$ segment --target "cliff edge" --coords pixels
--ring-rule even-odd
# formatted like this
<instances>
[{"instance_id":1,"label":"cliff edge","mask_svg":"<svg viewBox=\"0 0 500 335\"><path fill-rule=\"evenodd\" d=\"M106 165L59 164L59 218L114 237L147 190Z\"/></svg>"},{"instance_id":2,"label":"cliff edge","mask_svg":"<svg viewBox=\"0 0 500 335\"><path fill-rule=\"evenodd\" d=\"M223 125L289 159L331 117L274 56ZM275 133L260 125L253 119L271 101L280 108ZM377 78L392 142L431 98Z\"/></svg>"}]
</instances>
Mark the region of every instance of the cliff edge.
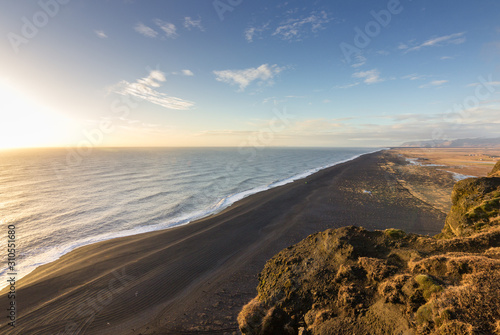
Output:
<instances>
[{"instance_id":1,"label":"cliff edge","mask_svg":"<svg viewBox=\"0 0 500 335\"><path fill-rule=\"evenodd\" d=\"M491 177L500 177L500 161L498 161L495 165L494 167L488 176Z\"/></svg>"},{"instance_id":2,"label":"cliff edge","mask_svg":"<svg viewBox=\"0 0 500 335\"><path fill-rule=\"evenodd\" d=\"M441 234L435 237L407 234L401 230L369 231L359 227L346 227L314 234L295 245L283 250L268 261L259 276L258 295L242 309L237 320L242 334L300 334L304 335L335 334L500 334L500 195L499 162L488 177L467 179L457 183L452 194L453 205Z\"/></svg>"}]
</instances>

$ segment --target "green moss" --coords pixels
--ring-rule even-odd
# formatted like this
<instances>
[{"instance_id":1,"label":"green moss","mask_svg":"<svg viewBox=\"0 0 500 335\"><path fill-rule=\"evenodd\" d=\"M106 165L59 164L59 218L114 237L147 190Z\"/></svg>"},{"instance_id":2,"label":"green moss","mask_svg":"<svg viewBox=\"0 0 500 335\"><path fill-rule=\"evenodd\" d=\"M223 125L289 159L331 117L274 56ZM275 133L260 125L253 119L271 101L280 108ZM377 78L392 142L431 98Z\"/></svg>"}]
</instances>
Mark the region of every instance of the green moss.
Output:
<instances>
[{"instance_id":1,"label":"green moss","mask_svg":"<svg viewBox=\"0 0 500 335\"><path fill-rule=\"evenodd\" d=\"M490 218L495 217L500 215L500 197L495 197L495 198L488 200L482 202L482 203L468 211L464 216L473 223L476 230L481 229L485 226L485 224Z\"/></svg>"},{"instance_id":2,"label":"green moss","mask_svg":"<svg viewBox=\"0 0 500 335\"><path fill-rule=\"evenodd\" d=\"M486 223L484 222L478 221L480 222L476 222L474 225L474 229L477 231L481 230L482 229L486 226Z\"/></svg>"},{"instance_id":3,"label":"green moss","mask_svg":"<svg viewBox=\"0 0 500 335\"><path fill-rule=\"evenodd\" d=\"M477 219L479 216L479 212L475 209L473 209L473 210L466 214L466 217L470 219Z\"/></svg>"},{"instance_id":4,"label":"green moss","mask_svg":"<svg viewBox=\"0 0 500 335\"><path fill-rule=\"evenodd\" d=\"M416 320L417 324L421 324L420 325L429 323L433 321L433 305L432 303L428 303L419 307L416 314Z\"/></svg>"},{"instance_id":5,"label":"green moss","mask_svg":"<svg viewBox=\"0 0 500 335\"><path fill-rule=\"evenodd\" d=\"M443 291L443 287L436 282L433 278L429 276L424 274L420 274L415 277L415 281L419 284L419 288L422 290L423 296L426 300L427 302L433 294Z\"/></svg>"},{"instance_id":6,"label":"green moss","mask_svg":"<svg viewBox=\"0 0 500 335\"><path fill-rule=\"evenodd\" d=\"M403 230L391 228L385 230L384 233L386 236L393 240L397 240L405 237L406 235L406 234Z\"/></svg>"}]
</instances>

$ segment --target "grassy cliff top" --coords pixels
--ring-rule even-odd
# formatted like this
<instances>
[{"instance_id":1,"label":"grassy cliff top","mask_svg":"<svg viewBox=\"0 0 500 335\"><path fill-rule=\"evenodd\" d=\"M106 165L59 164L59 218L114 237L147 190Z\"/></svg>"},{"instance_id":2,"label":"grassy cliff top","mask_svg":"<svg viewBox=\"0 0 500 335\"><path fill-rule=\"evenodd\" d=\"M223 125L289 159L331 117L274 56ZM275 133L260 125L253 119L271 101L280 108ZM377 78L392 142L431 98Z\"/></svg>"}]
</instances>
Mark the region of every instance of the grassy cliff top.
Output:
<instances>
[{"instance_id":1,"label":"grassy cliff top","mask_svg":"<svg viewBox=\"0 0 500 335\"><path fill-rule=\"evenodd\" d=\"M431 237L409 234L401 230L369 231L359 227L346 227L314 234L295 245L283 250L267 262L259 277L258 295L242 309L238 321L243 334L463 334L500 334L500 218L499 214L500 178L495 177L500 167L498 162L489 177L466 179L456 184L452 196L453 204L441 236Z\"/></svg>"}]
</instances>

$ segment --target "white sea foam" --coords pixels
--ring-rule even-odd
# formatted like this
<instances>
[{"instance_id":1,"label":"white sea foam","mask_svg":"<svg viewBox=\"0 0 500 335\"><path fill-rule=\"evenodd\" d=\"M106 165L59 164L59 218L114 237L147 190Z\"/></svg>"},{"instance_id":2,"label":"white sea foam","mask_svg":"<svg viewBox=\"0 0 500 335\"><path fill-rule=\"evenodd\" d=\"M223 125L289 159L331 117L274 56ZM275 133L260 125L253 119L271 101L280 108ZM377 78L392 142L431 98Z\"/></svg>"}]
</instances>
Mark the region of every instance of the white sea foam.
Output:
<instances>
[{"instance_id":1,"label":"white sea foam","mask_svg":"<svg viewBox=\"0 0 500 335\"><path fill-rule=\"evenodd\" d=\"M435 164L424 164L420 162L419 163L419 158L405 158L406 161L413 165L425 167L444 167L447 165ZM450 173L455 181L458 181L469 178L476 178L476 176L466 175L446 170L440 169L438 170L444 171Z\"/></svg>"},{"instance_id":2,"label":"white sea foam","mask_svg":"<svg viewBox=\"0 0 500 335\"><path fill-rule=\"evenodd\" d=\"M169 151L144 154L140 152L125 153L121 151L97 155L85 165L72 169L62 166L55 168L51 163L60 159L61 153L49 153L36 162L28 155L9 160L4 157L0 161L0 177L6 177L7 182L0 184L0 205L10 216L4 218L4 223L14 223L18 228L18 253L17 280L27 275L39 266L54 261L76 248L110 239L176 227L219 212L245 197L304 178L323 169L355 159L365 154L383 150L355 149L277 149L265 153L262 158L250 163L239 154L215 150L213 151L189 151L185 152ZM239 169L228 178L225 174L225 159L236 159ZM0 274L3 284L7 272L5 268ZM171 166L171 170L163 171L166 165ZM15 164L28 165L28 169ZM206 192L196 192L206 188ZM320 167L307 167L314 164Z\"/></svg>"},{"instance_id":3,"label":"white sea foam","mask_svg":"<svg viewBox=\"0 0 500 335\"><path fill-rule=\"evenodd\" d=\"M477 178L477 176L467 175L462 174L451 171L445 170L441 170L450 173L455 181L460 181L469 178Z\"/></svg>"},{"instance_id":4,"label":"white sea foam","mask_svg":"<svg viewBox=\"0 0 500 335\"><path fill-rule=\"evenodd\" d=\"M405 158L406 161L413 165L427 167L442 167L447 165L437 164L427 164L421 163L419 158Z\"/></svg>"}]
</instances>

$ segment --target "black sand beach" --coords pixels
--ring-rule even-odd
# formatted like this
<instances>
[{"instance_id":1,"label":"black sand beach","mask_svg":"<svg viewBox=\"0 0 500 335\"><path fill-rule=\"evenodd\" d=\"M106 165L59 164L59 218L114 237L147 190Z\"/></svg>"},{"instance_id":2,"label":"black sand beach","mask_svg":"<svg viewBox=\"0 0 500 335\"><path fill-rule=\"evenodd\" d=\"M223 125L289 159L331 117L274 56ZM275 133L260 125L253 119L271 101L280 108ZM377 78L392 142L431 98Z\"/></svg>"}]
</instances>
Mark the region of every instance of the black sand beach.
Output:
<instances>
[{"instance_id":1,"label":"black sand beach","mask_svg":"<svg viewBox=\"0 0 500 335\"><path fill-rule=\"evenodd\" d=\"M220 213L181 227L111 240L83 247L73 251L52 263L42 266L17 283L16 297L18 308L16 328L6 325L5 317L0 330L2 334L234 334L238 332L236 317L242 306L255 296L258 276L266 261L279 251L318 231L350 225L373 229L399 228L409 232L434 235L440 233L446 214L413 196L383 166L389 161L402 165L403 159L385 151L362 156L356 159L321 171L304 179L245 198ZM0 306L8 306L5 288L0 294Z\"/></svg>"}]
</instances>

